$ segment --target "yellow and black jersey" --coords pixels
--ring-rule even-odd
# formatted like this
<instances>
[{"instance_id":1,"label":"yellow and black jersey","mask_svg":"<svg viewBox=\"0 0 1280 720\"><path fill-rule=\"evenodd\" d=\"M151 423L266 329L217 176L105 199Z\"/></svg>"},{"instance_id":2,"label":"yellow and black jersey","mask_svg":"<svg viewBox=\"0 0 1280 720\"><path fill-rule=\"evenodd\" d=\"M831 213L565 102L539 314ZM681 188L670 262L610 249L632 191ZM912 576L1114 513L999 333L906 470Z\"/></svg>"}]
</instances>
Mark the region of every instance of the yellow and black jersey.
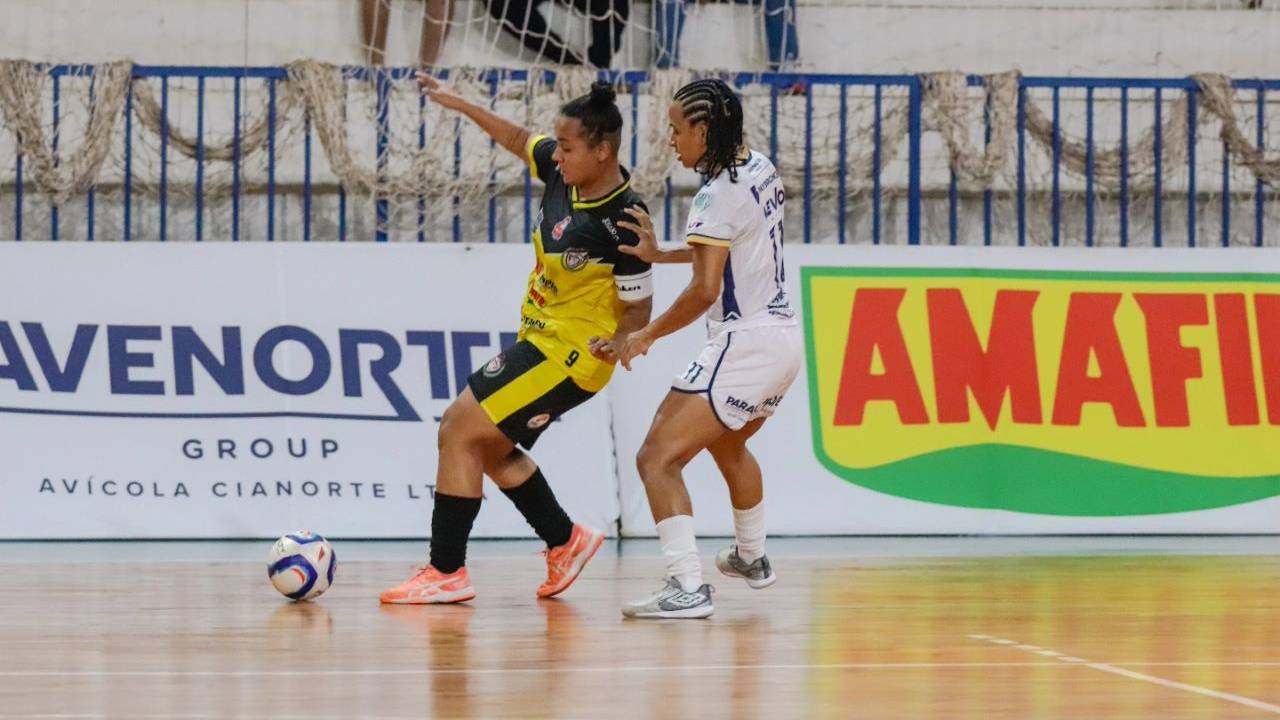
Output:
<instances>
[{"instance_id":1,"label":"yellow and black jersey","mask_svg":"<svg viewBox=\"0 0 1280 720\"><path fill-rule=\"evenodd\" d=\"M621 316L623 301L639 301L651 295L651 265L617 250L620 244L637 245L638 239L633 233L617 225L618 221L635 221L624 209L645 205L630 188L629 174L623 169L624 183L603 197L594 200L578 198L577 190L567 185L552 157L558 143L552 139L535 135L528 144L527 155L532 173L546 184L537 221L532 237L536 258L523 305L519 340L530 342L550 360L557 363L578 386L593 393L604 388L614 367L591 356L586 343L592 337L612 338Z\"/></svg>"}]
</instances>

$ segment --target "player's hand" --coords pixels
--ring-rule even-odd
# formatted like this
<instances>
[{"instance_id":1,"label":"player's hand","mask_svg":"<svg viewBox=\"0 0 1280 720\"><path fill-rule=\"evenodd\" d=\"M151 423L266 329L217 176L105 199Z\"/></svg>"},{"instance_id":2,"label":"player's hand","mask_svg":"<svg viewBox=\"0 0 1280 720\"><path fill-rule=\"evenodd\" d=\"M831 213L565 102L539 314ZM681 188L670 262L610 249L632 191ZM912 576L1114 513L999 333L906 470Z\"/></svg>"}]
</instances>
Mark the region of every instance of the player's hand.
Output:
<instances>
[{"instance_id":1,"label":"player's hand","mask_svg":"<svg viewBox=\"0 0 1280 720\"><path fill-rule=\"evenodd\" d=\"M591 337L588 342L588 348L590 353L599 360L612 364L617 362L617 358L616 349L613 342L597 337Z\"/></svg>"},{"instance_id":2,"label":"player's hand","mask_svg":"<svg viewBox=\"0 0 1280 720\"><path fill-rule=\"evenodd\" d=\"M623 244L618 245L618 250L623 253L634 256L650 264L657 262L662 253L656 241L652 219L649 214L639 207L628 207L624 211L635 218L635 222L623 221L617 221L617 226L627 229L634 233L638 239L638 244L634 246Z\"/></svg>"},{"instance_id":3,"label":"player's hand","mask_svg":"<svg viewBox=\"0 0 1280 720\"><path fill-rule=\"evenodd\" d=\"M470 103L450 86L425 72L417 72L416 78L420 88L428 97L433 102L447 109L458 111L462 110Z\"/></svg>"},{"instance_id":4,"label":"player's hand","mask_svg":"<svg viewBox=\"0 0 1280 720\"><path fill-rule=\"evenodd\" d=\"M616 348L617 359L626 370L631 370L631 361L636 357L646 355L655 340L643 329L627 335Z\"/></svg>"}]
</instances>

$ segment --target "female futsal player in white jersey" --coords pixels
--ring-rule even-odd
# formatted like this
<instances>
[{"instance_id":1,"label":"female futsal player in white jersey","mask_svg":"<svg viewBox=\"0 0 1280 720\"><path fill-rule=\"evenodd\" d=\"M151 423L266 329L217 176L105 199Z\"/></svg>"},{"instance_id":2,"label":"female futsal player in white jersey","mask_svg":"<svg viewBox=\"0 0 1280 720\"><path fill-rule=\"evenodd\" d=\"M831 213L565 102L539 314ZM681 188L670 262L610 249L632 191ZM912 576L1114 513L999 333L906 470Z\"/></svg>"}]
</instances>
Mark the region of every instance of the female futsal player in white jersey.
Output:
<instances>
[{"instance_id":1,"label":"female futsal player in white jersey","mask_svg":"<svg viewBox=\"0 0 1280 720\"><path fill-rule=\"evenodd\" d=\"M666 562L668 579L656 593L623 607L624 616L638 618L697 618L712 615L711 587L702 581L690 500L681 471L698 452L709 450L728 485L734 512L736 544L721 551L715 560L722 574L744 578L752 588L765 588L776 580L764 551L763 489L760 466L745 445L773 412L796 377L803 358L803 335L787 297L783 256L783 184L771 160L743 146L743 110L737 95L721 80L699 80L678 90L669 109L673 145L682 164L699 171L705 182L693 201L686 228L687 249L659 250L648 214L629 210L637 221L626 225L641 238L636 248L619 248L648 262L692 262L692 276L688 286L667 311L616 345L598 340L592 351L603 357L614 357L627 368L658 339L679 330L705 313L708 333L706 347L677 379L659 408L637 459Z\"/></svg>"}]
</instances>

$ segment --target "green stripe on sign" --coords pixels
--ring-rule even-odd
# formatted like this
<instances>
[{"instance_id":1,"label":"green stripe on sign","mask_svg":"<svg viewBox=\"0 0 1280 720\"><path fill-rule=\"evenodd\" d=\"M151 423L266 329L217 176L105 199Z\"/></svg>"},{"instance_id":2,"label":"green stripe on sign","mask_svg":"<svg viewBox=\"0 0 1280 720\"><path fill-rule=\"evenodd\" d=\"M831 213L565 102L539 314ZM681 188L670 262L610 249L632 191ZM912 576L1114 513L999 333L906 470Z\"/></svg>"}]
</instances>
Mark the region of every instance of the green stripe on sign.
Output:
<instances>
[{"instance_id":1,"label":"green stripe on sign","mask_svg":"<svg viewBox=\"0 0 1280 720\"><path fill-rule=\"evenodd\" d=\"M832 473L861 487L903 498L955 506L1065 516L1123 516L1185 512L1230 506L1280 496L1280 475L1238 478L1211 477L1153 470L1057 452L1002 444L988 444L939 451L872 468L860 469L843 467L826 455L815 432L815 452L821 462Z\"/></svg>"}]
</instances>

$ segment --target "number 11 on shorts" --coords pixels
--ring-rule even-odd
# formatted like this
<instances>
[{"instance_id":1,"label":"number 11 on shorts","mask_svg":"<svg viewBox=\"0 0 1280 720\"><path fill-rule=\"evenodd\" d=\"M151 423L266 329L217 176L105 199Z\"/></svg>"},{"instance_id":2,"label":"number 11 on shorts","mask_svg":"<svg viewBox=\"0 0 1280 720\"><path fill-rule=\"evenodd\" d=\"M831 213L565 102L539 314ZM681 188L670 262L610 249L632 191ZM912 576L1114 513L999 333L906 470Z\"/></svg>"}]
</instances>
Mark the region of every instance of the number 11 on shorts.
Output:
<instances>
[{"instance_id":1,"label":"number 11 on shorts","mask_svg":"<svg viewBox=\"0 0 1280 720\"><path fill-rule=\"evenodd\" d=\"M685 382L692 383L696 381L704 369L703 366L696 362L692 362L687 369L682 378Z\"/></svg>"}]
</instances>

